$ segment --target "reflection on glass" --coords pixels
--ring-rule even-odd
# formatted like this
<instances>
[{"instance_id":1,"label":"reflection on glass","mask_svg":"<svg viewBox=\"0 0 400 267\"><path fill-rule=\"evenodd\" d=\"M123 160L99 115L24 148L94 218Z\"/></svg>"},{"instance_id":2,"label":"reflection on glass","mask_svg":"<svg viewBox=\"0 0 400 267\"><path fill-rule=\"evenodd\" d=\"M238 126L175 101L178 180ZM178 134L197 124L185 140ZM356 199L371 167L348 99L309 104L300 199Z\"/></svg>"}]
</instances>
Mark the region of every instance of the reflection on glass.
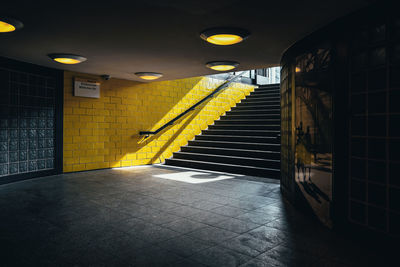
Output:
<instances>
[{"instance_id":1,"label":"reflection on glass","mask_svg":"<svg viewBox=\"0 0 400 267\"><path fill-rule=\"evenodd\" d=\"M332 225L330 217L330 205L332 198L332 93L329 71L330 56L330 49L326 48L320 48L299 56L296 61L296 65L301 71L295 73L296 77L295 82L295 123L296 127L295 156L295 180L299 190L315 213L324 224L328 226Z\"/></svg>"}]
</instances>

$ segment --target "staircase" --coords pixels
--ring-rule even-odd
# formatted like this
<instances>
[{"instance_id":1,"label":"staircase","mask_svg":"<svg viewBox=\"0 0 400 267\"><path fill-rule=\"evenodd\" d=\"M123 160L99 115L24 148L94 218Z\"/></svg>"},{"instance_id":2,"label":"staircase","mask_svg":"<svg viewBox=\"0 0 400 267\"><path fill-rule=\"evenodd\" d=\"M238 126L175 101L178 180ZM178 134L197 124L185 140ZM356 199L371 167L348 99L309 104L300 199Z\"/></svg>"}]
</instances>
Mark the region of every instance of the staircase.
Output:
<instances>
[{"instance_id":1,"label":"staircase","mask_svg":"<svg viewBox=\"0 0 400 267\"><path fill-rule=\"evenodd\" d=\"M193 140L186 146L181 147L181 151L173 153L173 157L166 160L166 165L225 172L255 176L266 177L280 180L280 91L279 84L263 86L258 88L218 120L217 120Z\"/></svg>"}]
</instances>

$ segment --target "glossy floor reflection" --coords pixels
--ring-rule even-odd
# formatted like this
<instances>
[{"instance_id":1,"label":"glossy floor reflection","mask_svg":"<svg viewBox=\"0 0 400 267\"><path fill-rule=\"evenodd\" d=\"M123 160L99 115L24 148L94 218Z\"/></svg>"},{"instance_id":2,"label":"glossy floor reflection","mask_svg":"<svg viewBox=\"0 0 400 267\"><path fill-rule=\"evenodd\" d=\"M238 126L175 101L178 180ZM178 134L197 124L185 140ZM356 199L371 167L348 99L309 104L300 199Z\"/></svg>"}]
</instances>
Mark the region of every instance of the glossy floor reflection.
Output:
<instances>
[{"instance_id":1,"label":"glossy floor reflection","mask_svg":"<svg viewBox=\"0 0 400 267\"><path fill-rule=\"evenodd\" d=\"M48 177L0 186L0 266L219 266L370 266L377 257L375 250L368 250L358 243L332 233L313 220L297 212L282 200L278 182L253 179L251 177L173 169L159 166L85 172ZM207 182L197 183L192 179L199 179Z\"/></svg>"}]
</instances>

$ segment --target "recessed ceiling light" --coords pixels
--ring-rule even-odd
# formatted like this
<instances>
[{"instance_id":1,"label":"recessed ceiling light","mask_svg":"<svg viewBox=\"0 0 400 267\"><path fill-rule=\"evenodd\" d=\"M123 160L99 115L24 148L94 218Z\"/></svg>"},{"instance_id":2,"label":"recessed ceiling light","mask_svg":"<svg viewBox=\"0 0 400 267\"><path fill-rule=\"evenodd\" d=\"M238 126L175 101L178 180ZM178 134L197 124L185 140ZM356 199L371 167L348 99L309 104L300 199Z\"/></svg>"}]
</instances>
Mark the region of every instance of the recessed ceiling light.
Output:
<instances>
[{"instance_id":1,"label":"recessed ceiling light","mask_svg":"<svg viewBox=\"0 0 400 267\"><path fill-rule=\"evenodd\" d=\"M49 54L48 56L55 61L64 64L78 64L87 60L85 57L77 55L71 54L67 54L57 53L55 54Z\"/></svg>"},{"instance_id":2,"label":"recessed ceiling light","mask_svg":"<svg viewBox=\"0 0 400 267\"><path fill-rule=\"evenodd\" d=\"M219 71L228 71L236 68L239 64L238 62L232 61L215 61L211 62L208 62L206 65L208 68Z\"/></svg>"},{"instance_id":3,"label":"recessed ceiling light","mask_svg":"<svg viewBox=\"0 0 400 267\"><path fill-rule=\"evenodd\" d=\"M250 32L246 30L238 28L211 28L213 29L208 29L204 31L200 34L200 37L204 40L210 43L218 45L230 45L235 44L241 42L245 39L250 35Z\"/></svg>"},{"instance_id":4,"label":"recessed ceiling light","mask_svg":"<svg viewBox=\"0 0 400 267\"><path fill-rule=\"evenodd\" d=\"M3 33L12 32L20 29L23 28L23 23L15 19L14 19L7 17L0 17L0 33Z\"/></svg>"},{"instance_id":5,"label":"recessed ceiling light","mask_svg":"<svg viewBox=\"0 0 400 267\"><path fill-rule=\"evenodd\" d=\"M142 79L147 80L154 80L158 79L163 76L161 73L151 72L137 72L134 74Z\"/></svg>"}]
</instances>

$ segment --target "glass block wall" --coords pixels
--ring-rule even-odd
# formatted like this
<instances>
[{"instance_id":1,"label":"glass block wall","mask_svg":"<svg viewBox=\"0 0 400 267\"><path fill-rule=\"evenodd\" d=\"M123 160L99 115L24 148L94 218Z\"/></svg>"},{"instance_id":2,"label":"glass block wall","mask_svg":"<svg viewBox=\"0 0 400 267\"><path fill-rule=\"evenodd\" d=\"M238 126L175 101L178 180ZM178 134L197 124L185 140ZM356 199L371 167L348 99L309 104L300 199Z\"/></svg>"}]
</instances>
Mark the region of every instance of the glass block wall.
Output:
<instances>
[{"instance_id":1,"label":"glass block wall","mask_svg":"<svg viewBox=\"0 0 400 267\"><path fill-rule=\"evenodd\" d=\"M55 78L11 70L0 67L0 183L2 177L54 169L55 167Z\"/></svg>"},{"instance_id":2,"label":"glass block wall","mask_svg":"<svg viewBox=\"0 0 400 267\"><path fill-rule=\"evenodd\" d=\"M399 235L400 215L400 81L400 18L388 17L382 19L369 21L355 30L351 42L350 86L349 99L351 113L349 135L350 150L349 189L349 217L352 222L378 231L387 232L394 235Z\"/></svg>"}]
</instances>

